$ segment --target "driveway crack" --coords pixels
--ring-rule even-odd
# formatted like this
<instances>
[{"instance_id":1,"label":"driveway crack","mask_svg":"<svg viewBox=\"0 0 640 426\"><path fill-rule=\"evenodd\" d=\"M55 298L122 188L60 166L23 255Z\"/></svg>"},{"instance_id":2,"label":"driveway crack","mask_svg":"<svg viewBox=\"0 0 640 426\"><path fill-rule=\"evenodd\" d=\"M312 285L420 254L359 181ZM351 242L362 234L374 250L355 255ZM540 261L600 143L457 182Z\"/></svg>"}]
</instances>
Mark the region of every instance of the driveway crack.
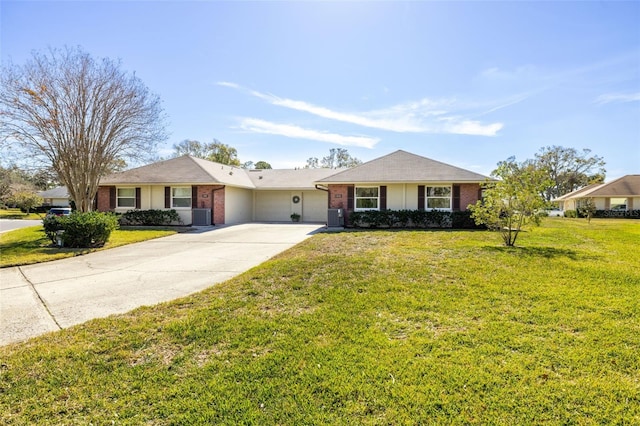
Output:
<instances>
[{"instance_id":1,"label":"driveway crack","mask_svg":"<svg viewBox=\"0 0 640 426\"><path fill-rule=\"evenodd\" d=\"M60 325L48 306L47 304L38 291L35 286L27 277L24 273L21 267L16 267L22 276L29 285L29 286L37 297L48 314L52 320L58 328L58 329L62 330L63 327Z\"/></svg>"}]
</instances>

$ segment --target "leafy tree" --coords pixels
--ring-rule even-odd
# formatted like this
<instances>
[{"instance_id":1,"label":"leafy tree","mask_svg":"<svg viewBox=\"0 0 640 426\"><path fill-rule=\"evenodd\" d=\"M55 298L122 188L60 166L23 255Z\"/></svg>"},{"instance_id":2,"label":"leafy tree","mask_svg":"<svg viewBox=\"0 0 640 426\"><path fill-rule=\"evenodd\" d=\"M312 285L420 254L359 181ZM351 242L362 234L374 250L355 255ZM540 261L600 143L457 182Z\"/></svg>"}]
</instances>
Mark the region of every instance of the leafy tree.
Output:
<instances>
[{"instance_id":1,"label":"leafy tree","mask_svg":"<svg viewBox=\"0 0 640 426\"><path fill-rule=\"evenodd\" d=\"M475 204L468 206L477 225L484 224L490 229L499 231L506 246L514 246L520 231L527 225L531 223L539 224L542 217L538 212L546 207L547 203L541 193L550 183L547 173L530 161L518 164L513 157L499 163L497 168L490 175L496 179L483 183L484 190L482 199Z\"/></svg>"},{"instance_id":2,"label":"leafy tree","mask_svg":"<svg viewBox=\"0 0 640 426\"><path fill-rule=\"evenodd\" d=\"M545 170L552 182L542 193L548 201L578 189L592 183L600 183L604 181L605 175L604 162L603 158L596 155L590 155L591 151L585 148L581 152L574 148L567 148L559 146L549 146L543 148L535 156L535 162L538 168Z\"/></svg>"},{"instance_id":3,"label":"leafy tree","mask_svg":"<svg viewBox=\"0 0 640 426\"><path fill-rule=\"evenodd\" d=\"M36 171L28 177L29 180L37 189L42 191L47 190L59 185L59 182L55 171L50 168L44 168Z\"/></svg>"},{"instance_id":4,"label":"leafy tree","mask_svg":"<svg viewBox=\"0 0 640 426\"><path fill-rule=\"evenodd\" d=\"M173 144L174 152L174 158L183 155L190 155L194 157L200 158L219 163L235 166L241 166L236 149L215 139L210 143L204 143L194 140L185 140L177 144Z\"/></svg>"},{"instance_id":5,"label":"leafy tree","mask_svg":"<svg viewBox=\"0 0 640 426\"><path fill-rule=\"evenodd\" d=\"M257 161L259 162L255 163L255 169L272 169L272 166L268 163L264 161Z\"/></svg>"},{"instance_id":6,"label":"leafy tree","mask_svg":"<svg viewBox=\"0 0 640 426\"><path fill-rule=\"evenodd\" d=\"M362 161L350 155L347 149L341 148L331 148L328 156L323 157L319 162L317 157L310 157L307 161L305 168L329 168L333 169L338 168L347 168L354 167L362 163Z\"/></svg>"},{"instance_id":7,"label":"leafy tree","mask_svg":"<svg viewBox=\"0 0 640 426\"><path fill-rule=\"evenodd\" d=\"M8 200L10 204L14 205L24 211L28 213L34 208L42 205L44 201L42 197L31 191L18 191L12 193Z\"/></svg>"},{"instance_id":8,"label":"leafy tree","mask_svg":"<svg viewBox=\"0 0 640 426\"><path fill-rule=\"evenodd\" d=\"M4 67L0 76L0 130L3 142L11 144L19 143L30 157L52 167L59 179L67 188L79 211L89 211L97 191L99 180L119 158L141 158L154 151L155 145L165 138L161 103L135 75L128 75L120 69L120 63L107 59L96 60L79 48L51 49L43 53L34 52L31 59L21 66L10 63Z\"/></svg>"}]
</instances>

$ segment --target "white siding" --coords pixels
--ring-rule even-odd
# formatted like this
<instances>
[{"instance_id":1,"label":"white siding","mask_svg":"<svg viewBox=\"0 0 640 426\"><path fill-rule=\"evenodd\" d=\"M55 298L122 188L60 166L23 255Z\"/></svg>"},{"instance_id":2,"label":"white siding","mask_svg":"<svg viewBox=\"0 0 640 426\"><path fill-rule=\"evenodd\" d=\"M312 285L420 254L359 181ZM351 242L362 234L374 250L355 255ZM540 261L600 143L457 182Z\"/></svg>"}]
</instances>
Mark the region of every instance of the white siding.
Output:
<instances>
[{"instance_id":1,"label":"white siding","mask_svg":"<svg viewBox=\"0 0 640 426\"><path fill-rule=\"evenodd\" d=\"M328 202L328 196L327 192L319 190L313 191L304 191L301 196L302 212L302 222L316 222L325 223L327 222Z\"/></svg>"},{"instance_id":2,"label":"white siding","mask_svg":"<svg viewBox=\"0 0 640 426\"><path fill-rule=\"evenodd\" d=\"M227 186L225 189L225 224L234 224L251 222L252 220L253 203L252 190Z\"/></svg>"},{"instance_id":3,"label":"white siding","mask_svg":"<svg viewBox=\"0 0 640 426\"><path fill-rule=\"evenodd\" d=\"M386 208L389 210L399 210L406 209L406 189L404 184L391 184L387 186L387 201Z\"/></svg>"},{"instance_id":4,"label":"white siding","mask_svg":"<svg viewBox=\"0 0 640 426\"><path fill-rule=\"evenodd\" d=\"M282 222L291 220L290 216L292 212L291 203L292 205L291 198L292 198L291 191L255 191L255 212L254 219L257 221L277 221Z\"/></svg>"}]
</instances>

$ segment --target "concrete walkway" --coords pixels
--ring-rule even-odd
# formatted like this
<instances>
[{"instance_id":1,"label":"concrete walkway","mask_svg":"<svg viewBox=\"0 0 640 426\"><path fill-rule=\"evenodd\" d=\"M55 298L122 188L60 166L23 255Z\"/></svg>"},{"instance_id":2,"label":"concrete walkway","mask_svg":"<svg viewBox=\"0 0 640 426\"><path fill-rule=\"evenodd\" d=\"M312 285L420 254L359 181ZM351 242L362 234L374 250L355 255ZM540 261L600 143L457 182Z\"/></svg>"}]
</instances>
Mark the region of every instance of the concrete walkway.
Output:
<instances>
[{"instance_id":1,"label":"concrete walkway","mask_svg":"<svg viewBox=\"0 0 640 426\"><path fill-rule=\"evenodd\" d=\"M157 304L196 292L240 274L304 240L325 227L320 225L298 224L244 224L232 226L209 228L129 245L76 257L34 265L0 269L0 346L81 323L91 319L126 312L140 306Z\"/></svg>"}]
</instances>

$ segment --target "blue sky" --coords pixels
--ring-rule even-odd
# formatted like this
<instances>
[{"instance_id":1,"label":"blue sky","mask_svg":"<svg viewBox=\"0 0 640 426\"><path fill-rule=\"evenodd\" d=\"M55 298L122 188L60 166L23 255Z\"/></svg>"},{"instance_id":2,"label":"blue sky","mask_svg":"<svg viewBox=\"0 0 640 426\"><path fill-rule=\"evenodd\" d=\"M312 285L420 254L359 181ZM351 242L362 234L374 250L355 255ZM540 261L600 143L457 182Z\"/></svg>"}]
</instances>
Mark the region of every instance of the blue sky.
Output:
<instances>
[{"instance_id":1,"label":"blue sky","mask_svg":"<svg viewBox=\"0 0 640 426\"><path fill-rule=\"evenodd\" d=\"M94 56L120 59L124 70L135 72L163 101L171 137L160 147L159 156L170 155L172 145L188 138L210 143L215 138L236 148L241 161L267 161L276 168L302 167L309 157L323 157L332 148L346 148L354 156L366 161L401 149L488 175L498 162L512 156L524 161L549 144L590 150L607 161L607 180L640 170L640 2L353 2L79 1L1 1L1 59L21 63L35 50L78 44Z\"/></svg>"}]
</instances>

